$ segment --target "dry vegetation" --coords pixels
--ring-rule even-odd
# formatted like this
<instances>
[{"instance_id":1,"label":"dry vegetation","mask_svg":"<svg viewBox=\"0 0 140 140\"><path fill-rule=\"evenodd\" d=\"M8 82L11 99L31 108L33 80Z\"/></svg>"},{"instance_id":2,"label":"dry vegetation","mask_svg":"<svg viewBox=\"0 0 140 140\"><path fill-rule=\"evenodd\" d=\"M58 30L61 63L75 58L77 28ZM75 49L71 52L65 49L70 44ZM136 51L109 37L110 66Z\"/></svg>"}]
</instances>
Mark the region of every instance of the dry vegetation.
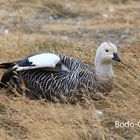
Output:
<instances>
[{"instance_id":1,"label":"dry vegetation","mask_svg":"<svg viewBox=\"0 0 140 140\"><path fill-rule=\"evenodd\" d=\"M25 97L18 95L18 97L8 96L6 90L0 90L0 139L5 140L26 139L37 140L35 139L48 140L62 139L67 140L75 139L92 140L140 140L140 127L118 128L115 127L115 121L136 123L140 121L140 37L140 1L122 0L101 0L97 1L85 0L62 0L61 2L56 0L6 0L0 0L0 62L12 61L21 59L34 52L48 51L61 53L81 59L90 65L93 65L93 60L95 55L95 51L99 44L105 40L109 40L117 44L122 58L122 63L118 64L114 64L115 76L115 82L113 90L109 96L103 96L101 100L95 101L89 99L84 105L58 104L60 103L54 104L49 102L29 100ZM0 74L4 73L1 69ZM103 113L101 115L99 111Z\"/></svg>"}]
</instances>

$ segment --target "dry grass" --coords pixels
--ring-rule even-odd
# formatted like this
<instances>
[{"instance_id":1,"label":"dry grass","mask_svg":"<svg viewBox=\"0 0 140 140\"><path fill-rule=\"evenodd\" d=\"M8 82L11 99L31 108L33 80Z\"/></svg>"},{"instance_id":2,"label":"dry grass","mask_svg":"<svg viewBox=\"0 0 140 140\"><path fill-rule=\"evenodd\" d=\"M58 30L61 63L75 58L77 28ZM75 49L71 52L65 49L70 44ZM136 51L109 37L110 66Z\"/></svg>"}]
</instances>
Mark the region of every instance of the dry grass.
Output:
<instances>
[{"instance_id":1,"label":"dry grass","mask_svg":"<svg viewBox=\"0 0 140 140\"><path fill-rule=\"evenodd\" d=\"M25 139L29 139L33 140L38 139L46 140L61 139L72 140L70 139L97 140L140 140L140 127L118 128L115 127L115 121L136 123L140 121L140 66L140 56L139 27L140 21L138 17L139 16L140 4L138 1L122 0L117 1L113 0L105 1L106 0L94 1L78 1L80 0L72 1L64 0L60 2L55 0L51 1L43 0L33 2L32 0L28 1L19 1L15 4L12 0L7 2L0 0L1 7L0 20L1 33L0 36L0 61L3 62L18 60L23 58L32 53L40 51L46 51L62 53L66 55L73 56L82 60L90 65L93 65L95 51L99 44L107 39L112 41L118 44L121 57L122 57L122 63L118 64L114 64L115 78L114 88L109 96L103 96L101 100L95 101L89 99L84 105L58 104L60 103L54 104L49 102L39 101L33 101L19 95L19 97L7 96L6 90L0 90L0 139L4 140ZM103 112L103 115L97 117L97 110ZM8 34L3 33L5 28L10 30ZM110 8L114 8L113 12L108 11ZM0 70L0 74L4 73ZM64 6L67 5L68 9Z\"/></svg>"}]
</instances>

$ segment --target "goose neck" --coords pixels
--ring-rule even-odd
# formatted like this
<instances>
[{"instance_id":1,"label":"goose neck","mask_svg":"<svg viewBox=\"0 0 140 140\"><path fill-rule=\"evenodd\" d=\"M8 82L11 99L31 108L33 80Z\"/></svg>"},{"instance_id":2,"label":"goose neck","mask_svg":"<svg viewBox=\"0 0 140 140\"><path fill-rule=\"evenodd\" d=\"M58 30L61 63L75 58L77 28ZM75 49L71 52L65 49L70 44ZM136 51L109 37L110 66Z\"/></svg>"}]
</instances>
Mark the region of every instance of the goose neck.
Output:
<instances>
[{"instance_id":1,"label":"goose neck","mask_svg":"<svg viewBox=\"0 0 140 140\"><path fill-rule=\"evenodd\" d=\"M113 78L113 73L112 64L109 64L97 63L95 68L96 78L100 80L108 80Z\"/></svg>"}]
</instances>

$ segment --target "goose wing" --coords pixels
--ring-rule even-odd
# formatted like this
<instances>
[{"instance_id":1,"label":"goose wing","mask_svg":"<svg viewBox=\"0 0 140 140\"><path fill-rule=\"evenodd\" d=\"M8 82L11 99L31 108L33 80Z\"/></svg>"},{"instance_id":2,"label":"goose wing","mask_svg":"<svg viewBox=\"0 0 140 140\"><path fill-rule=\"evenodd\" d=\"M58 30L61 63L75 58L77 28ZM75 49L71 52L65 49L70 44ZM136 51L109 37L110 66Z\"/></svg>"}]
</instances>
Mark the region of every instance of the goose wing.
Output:
<instances>
[{"instance_id":1,"label":"goose wing","mask_svg":"<svg viewBox=\"0 0 140 140\"><path fill-rule=\"evenodd\" d=\"M26 70L37 69L41 68L42 69L46 68L44 69L48 70L57 70L61 71L59 70L64 70L68 71L68 69L61 61L60 57L58 55L51 53L39 53L41 54L36 54L28 57L18 62L13 68L14 70L19 71Z\"/></svg>"}]
</instances>

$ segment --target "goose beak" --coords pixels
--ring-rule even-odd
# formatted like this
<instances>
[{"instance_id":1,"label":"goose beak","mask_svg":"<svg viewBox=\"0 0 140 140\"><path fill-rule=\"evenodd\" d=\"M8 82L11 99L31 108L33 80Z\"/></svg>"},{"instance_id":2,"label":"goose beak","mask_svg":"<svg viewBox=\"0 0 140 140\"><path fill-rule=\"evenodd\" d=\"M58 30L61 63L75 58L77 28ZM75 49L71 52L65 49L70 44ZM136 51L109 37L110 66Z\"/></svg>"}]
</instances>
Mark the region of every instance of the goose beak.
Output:
<instances>
[{"instance_id":1,"label":"goose beak","mask_svg":"<svg viewBox=\"0 0 140 140\"><path fill-rule=\"evenodd\" d=\"M121 62L121 61L117 53L113 53L113 58L111 58L115 61Z\"/></svg>"}]
</instances>

